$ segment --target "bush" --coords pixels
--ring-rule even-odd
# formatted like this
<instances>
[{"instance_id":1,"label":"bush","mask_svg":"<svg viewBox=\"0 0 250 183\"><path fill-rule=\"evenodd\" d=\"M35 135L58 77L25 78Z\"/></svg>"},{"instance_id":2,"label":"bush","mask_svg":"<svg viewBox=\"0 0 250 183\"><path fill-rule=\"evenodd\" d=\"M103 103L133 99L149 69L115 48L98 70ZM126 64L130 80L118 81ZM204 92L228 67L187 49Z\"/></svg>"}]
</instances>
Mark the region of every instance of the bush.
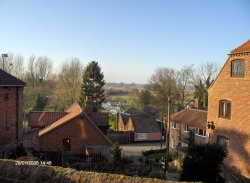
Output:
<instances>
[{"instance_id":1,"label":"bush","mask_svg":"<svg viewBox=\"0 0 250 183\"><path fill-rule=\"evenodd\" d=\"M224 147L218 144L194 144L193 146L189 147L188 152L184 160L183 165L183 169L182 173L181 180L190 181L200 181L209 183L216 182L216 179L219 173L219 166L223 161L227 154L227 152Z\"/></svg>"},{"instance_id":2,"label":"bush","mask_svg":"<svg viewBox=\"0 0 250 183\"><path fill-rule=\"evenodd\" d=\"M166 153L166 148L162 149L150 150L142 152L143 156L147 156L151 154L162 153Z\"/></svg>"}]
</instances>

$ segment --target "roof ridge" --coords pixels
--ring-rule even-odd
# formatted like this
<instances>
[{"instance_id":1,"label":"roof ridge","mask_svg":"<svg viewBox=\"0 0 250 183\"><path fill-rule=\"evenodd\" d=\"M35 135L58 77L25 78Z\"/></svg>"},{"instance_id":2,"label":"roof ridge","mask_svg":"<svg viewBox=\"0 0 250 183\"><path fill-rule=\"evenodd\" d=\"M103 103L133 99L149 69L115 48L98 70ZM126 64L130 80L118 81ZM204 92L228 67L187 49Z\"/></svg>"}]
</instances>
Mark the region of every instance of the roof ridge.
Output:
<instances>
[{"instance_id":1,"label":"roof ridge","mask_svg":"<svg viewBox=\"0 0 250 183\"><path fill-rule=\"evenodd\" d=\"M0 85L3 86L27 86L27 84L23 81L15 76L1 69L0 68L0 77L2 74L2 76L6 76L2 79L4 80L1 80L1 76L0 78ZM1 83L3 81L7 83Z\"/></svg>"}]
</instances>

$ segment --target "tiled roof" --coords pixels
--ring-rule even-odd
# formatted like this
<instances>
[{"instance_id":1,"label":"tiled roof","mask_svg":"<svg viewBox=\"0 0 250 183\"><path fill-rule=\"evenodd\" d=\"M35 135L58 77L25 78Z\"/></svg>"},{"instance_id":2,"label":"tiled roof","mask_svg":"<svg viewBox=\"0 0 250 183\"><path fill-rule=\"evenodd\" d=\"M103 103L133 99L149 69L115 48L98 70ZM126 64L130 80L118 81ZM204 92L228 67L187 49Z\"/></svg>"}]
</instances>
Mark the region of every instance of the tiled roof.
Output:
<instances>
[{"instance_id":1,"label":"tiled roof","mask_svg":"<svg viewBox=\"0 0 250 183\"><path fill-rule=\"evenodd\" d=\"M82 111L79 109L81 109L79 105L77 104L73 104L69 109L68 111L67 109L67 115L64 116L53 123L49 126L46 127L39 131L39 136L42 136L58 127L79 116L80 114L81 116Z\"/></svg>"},{"instance_id":2,"label":"tiled roof","mask_svg":"<svg viewBox=\"0 0 250 183\"><path fill-rule=\"evenodd\" d=\"M109 124L108 113L89 113L87 114L91 119L98 127L109 126Z\"/></svg>"},{"instance_id":3,"label":"tiled roof","mask_svg":"<svg viewBox=\"0 0 250 183\"><path fill-rule=\"evenodd\" d=\"M152 116L150 117L154 116L154 113L150 111L140 110L132 107L132 108L129 109L124 113L127 114L135 116L144 116L147 117L145 116L149 117Z\"/></svg>"},{"instance_id":4,"label":"tiled roof","mask_svg":"<svg viewBox=\"0 0 250 183\"><path fill-rule=\"evenodd\" d=\"M206 129L207 119L207 111L195 109L185 109L183 110L178 112L170 116L171 121L178 123L187 125L192 127L203 128L201 129Z\"/></svg>"},{"instance_id":5,"label":"tiled roof","mask_svg":"<svg viewBox=\"0 0 250 183\"><path fill-rule=\"evenodd\" d=\"M75 103L73 103L70 107L65 110L65 112L82 112L82 110L80 106L76 101Z\"/></svg>"},{"instance_id":6,"label":"tiled roof","mask_svg":"<svg viewBox=\"0 0 250 183\"><path fill-rule=\"evenodd\" d=\"M131 117L132 122L134 126L134 128L136 133L154 133L161 132L159 124L156 120L156 119L148 117L132 116Z\"/></svg>"},{"instance_id":7,"label":"tiled roof","mask_svg":"<svg viewBox=\"0 0 250 183\"><path fill-rule=\"evenodd\" d=\"M50 125L59 119L63 117L69 113L67 112L51 112L37 111L33 111L35 112L30 112L29 117L29 127L42 128Z\"/></svg>"},{"instance_id":8,"label":"tiled roof","mask_svg":"<svg viewBox=\"0 0 250 183\"><path fill-rule=\"evenodd\" d=\"M107 140L109 144L112 144L111 140L106 136L103 133L97 126L93 120L89 117L89 114L87 114L83 111L82 110L78 103L74 103L74 104L64 111L67 112L67 115L64 116L53 123L51 125L44 128L39 131L38 136L40 137L50 132L66 123L71 121L71 120L81 116L84 116L90 123L103 137L103 138ZM103 120L105 117L105 119L107 118L108 119L108 114L102 114L104 115L98 114L97 113L98 118L97 116L96 120L100 118ZM100 123L101 124L100 122L96 122L96 123ZM108 120L106 121L108 122ZM94 114L93 115L94 117Z\"/></svg>"},{"instance_id":9,"label":"tiled roof","mask_svg":"<svg viewBox=\"0 0 250 183\"><path fill-rule=\"evenodd\" d=\"M129 114L121 113L120 113L122 121L124 126L126 126L129 120L130 116Z\"/></svg>"},{"instance_id":10,"label":"tiled roof","mask_svg":"<svg viewBox=\"0 0 250 183\"><path fill-rule=\"evenodd\" d=\"M6 72L1 69L0 70L0 86L25 86L26 84L26 83L12 75Z\"/></svg>"},{"instance_id":11,"label":"tiled roof","mask_svg":"<svg viewBox=\"0 0 250 183\"><path fill-rule=\"evenodd\" d=\"M247 52L250 53L250 38L249 40L245 42L238 47L232 50L231 53L232 54L247 53Z\"/></svg>"}]
</instances>

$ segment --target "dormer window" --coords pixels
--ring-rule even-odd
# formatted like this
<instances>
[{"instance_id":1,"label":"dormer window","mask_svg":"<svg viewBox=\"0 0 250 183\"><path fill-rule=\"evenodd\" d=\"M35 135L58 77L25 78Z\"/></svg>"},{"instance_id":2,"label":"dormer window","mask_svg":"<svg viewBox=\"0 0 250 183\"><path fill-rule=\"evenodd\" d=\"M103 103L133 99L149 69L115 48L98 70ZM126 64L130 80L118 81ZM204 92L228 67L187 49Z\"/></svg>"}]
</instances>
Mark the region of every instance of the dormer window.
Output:
<instances>
[{"instance_id":1,"label":"dormer window","mask_svg":"<svg viewBox=\"0 0 250 183\"><path fill-rule=\"evenodd\" d=\"M234 60L233 62L232 60L231 71L231 76L234 77L244 77L245 64L243 60Z\"/></svg>"}]
</instances>

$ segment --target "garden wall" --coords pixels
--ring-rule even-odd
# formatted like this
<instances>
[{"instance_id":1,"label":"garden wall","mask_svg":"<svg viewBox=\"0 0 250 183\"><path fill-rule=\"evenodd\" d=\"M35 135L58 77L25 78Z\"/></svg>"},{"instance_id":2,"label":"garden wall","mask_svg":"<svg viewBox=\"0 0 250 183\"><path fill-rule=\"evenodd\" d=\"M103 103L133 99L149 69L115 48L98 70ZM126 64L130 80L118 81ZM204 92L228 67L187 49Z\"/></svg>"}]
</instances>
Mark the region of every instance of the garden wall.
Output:
<instances>
[{"instance_id":1,"label":"garden wall","mask_svg":"<svg viewBox=\"0 0 250 183\"><path fill-rule=\"evenodd\" d=\"M6 160L0 159L0 183L10 183L14 182L27 183L35 182L39 183L43 182L44 183L61 183L59 182L68 183L106 183L110 182L115 183L135 183L133 182L140 183L173 183L173 181L167 181L156 179L145 178L135 177L131 177L122 175L102 173L98 173L85 171L78 171L74 169L58 167L54 166L20 165L16 165L16 161L12 160Z\"/></svg>"}]
</instances>

